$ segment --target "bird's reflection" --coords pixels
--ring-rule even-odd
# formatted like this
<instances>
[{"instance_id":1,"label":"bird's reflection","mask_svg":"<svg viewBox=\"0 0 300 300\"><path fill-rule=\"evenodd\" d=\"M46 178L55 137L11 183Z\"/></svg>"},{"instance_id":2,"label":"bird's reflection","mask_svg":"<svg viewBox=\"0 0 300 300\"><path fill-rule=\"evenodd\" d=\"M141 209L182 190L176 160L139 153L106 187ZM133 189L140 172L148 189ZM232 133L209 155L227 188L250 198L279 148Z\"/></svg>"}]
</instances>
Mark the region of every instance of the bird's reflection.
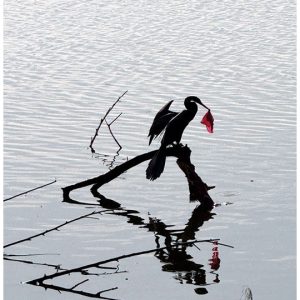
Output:
<instances>
[{"instance_id":1,"label":"bird's reflection","mask_svg":"<svg viewBox=\"0 0 300 300\"><path fill-rule=\"evenodd\" d=\"M172 241L181 242L191 241L195 239L195 234L204 223L205 222L213 218L215 214L207 210L204 206L200 205L195 208L191 216L183 230L173 230L168 228L164 223L159 220L151 220L151 226L149 229L155 232L157 247L161 247L159 242L160 240L159 236L163 236L165 245L168 246L165 250L160 250L154 255L163 263L162 270L166 272L174 272L175 274L174 279L178 280L180 283L193 284L197 286L206 286L206 285L219 282L218 274L216 274L213 282L209 283L207 282L205 265L193 261L193 257L187 253L187 246L170 247ZM213 271L217 271L216 264L216 256L218 259L218 268L220 264L220 261L217 249L217 245L214 245L212 257L209 261L213 261L214 265L210 264ZM201 287L203 288L196 288L195 291L198 294L206 294L208 289Z\"/></svg>"},{"instance_id":2,"label":"bird's reflection","mask_svg":"<svg viewBox=\"0 0 300 300\"><path fill-rule=\"evenodd\" d=\"M162 264L162 271L175 273L173 277L176 280L181 284L191 284L199 287L194 289L196 294L206 294L208 292L205 286L218 283L220 282L218 273L216 273L220 266L220 261L217 241L212 246L212 254L210 259L202 264L194 261L192 256L187 251L190 246L188 245L181 245L174 247L174 243L191 241L195 240L196 234L204 223L212 219L215 214L208 210L205 205L198 205L193 211L190 218L183 229L174 229L174 225L168 225L159 219L149 216L148 222L136 215L138 211L122 209L112 213L115 215L122 216L129 218L127 222L136 225L143 225L142 227L147 229L154 234L155 243L158 250L155 252L155 256ZM207 279L207 271L215 277L209 283ZM211 269L206 269L208 265ZM160 249L165 246L165 249Z\"/></svg>"}]
</instances>

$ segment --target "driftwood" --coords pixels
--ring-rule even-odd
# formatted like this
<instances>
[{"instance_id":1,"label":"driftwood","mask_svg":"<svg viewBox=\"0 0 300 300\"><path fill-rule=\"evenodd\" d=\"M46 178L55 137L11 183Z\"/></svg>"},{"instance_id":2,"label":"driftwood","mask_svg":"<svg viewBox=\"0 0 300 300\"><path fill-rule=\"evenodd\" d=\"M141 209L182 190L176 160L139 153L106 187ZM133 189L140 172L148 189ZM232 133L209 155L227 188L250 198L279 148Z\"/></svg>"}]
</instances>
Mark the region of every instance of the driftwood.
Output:
<instances>
[{"instance_id":1,"label":"driftwood","mask_svg":"<svg viewBox=\"0 0 300 300\"><path fill-rule=\"evenodd\" d=\"M91 150L92 153L95 153L95 151L93 147L93 144L97 136L101 126L103 123L105 121L113 138L116 142L120 148L119 151L122 147L121 146L113 134L110 127L120 116L122 114L120 114L111 122L109 123L108 124L106 119L109 114L115 106L128 91L125 91L114 103L107 111L103 118L101 118L100 122L97 128L96 128L94 136L91 139L90 145L89 146Z\"/></svg>"},{"instance_id":2,"label":"driftwood","mask_svg":"<svg viewBox=\"0 0 300 300\"><path fill-rule=\"evenodd\" d=\"M93 196L100 199L100 203L103 207L110 208L116 208L120 207L120 204L107 198L98 192L98 189L103 185L108 183L131 168L152 158L158 150L156 150L139 155L125 162L106 173L96 177L88 179L66 187L62 188L63 192L63 198L65 202L74 203L79 203L70 197L70 192L74 190L92 185L91 190ZM206 205L208 209L213 207L214 203L208 193L209 189L213 188L206 185L196 173L194 165L191 163L190 158L191 150L186 146L174 146L166 149L166 156L171 157L169 156L177 157L177 163L186 176L189 185L190 193L190 200L194 201L198 200L201 204Z\"/></svg>"},{"instance_id":3,"label":"driftwood","mask_svg":"<svg viewBox=\"0 0 300 300\"><path fill-rule=\"evenodd\" d=\"M51 182L37 187L21 193L5 199L3 201L5 202L12 199L17 197L28 193L34 191L38 189L40 189L47 186L52 184L56 182L56 180L55 180Z\"/></svg>"}]
</instances>

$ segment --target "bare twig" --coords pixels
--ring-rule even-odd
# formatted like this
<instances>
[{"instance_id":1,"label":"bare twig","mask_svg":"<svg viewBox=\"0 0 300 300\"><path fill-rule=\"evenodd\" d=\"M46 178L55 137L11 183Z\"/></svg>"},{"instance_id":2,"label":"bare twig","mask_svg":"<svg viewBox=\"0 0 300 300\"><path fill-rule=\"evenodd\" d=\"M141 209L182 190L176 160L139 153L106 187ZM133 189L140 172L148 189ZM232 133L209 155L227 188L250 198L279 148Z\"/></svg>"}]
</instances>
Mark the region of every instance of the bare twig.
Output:
<instances>
[{"instance_id":1,"label":"bare twig","mask_svg":"<svg viewBox=\"0 0 300 300\"><path fill-rule=\"evenodd\" d=\"M111 129L111 125L113 122L109 124L105 119L106 124L108 127L110 133L114 140L117 144L119 146L119 150L123 149L122 148L122 147L119 143L117 139L115 137Z\"/></svg>"},{"instance_id":2,"label":"bare twig","mask_svg":"<svg viewBox=\"0 0 300 300\"><path fill-rule=\"evenodd\" d=\"M61 254L55 253L31 253L29 254L4 254L4 257L29 257L40 256L44 256L57 255L57 256Z\"/></svg>"},{"instance_id":3,"label":"bare twig","mask_svg":"<svg viewBox=\"0 0 300 300\"><path fill-rule=\"evenodd\" d=\"M217 242L218 245L230 248L234 248L234 246L222 243ZM209 243L215 243L213 241Z\"/></svg>"},{"instance_id":4,"label":"bare twig","mask_svg":"<svg viewBox=\"0 0 300 300\"><path fill-rule=\"evenodd\" d=\"M98 133L102 124L108 115L114 107L128 91L125 91L114 103L107 111L103 118L101 118L100 122L97 128L96 129L94 136L91 138L91 142L89 146L93 154L95 151L93 147L93 144L95 140L98 135Z\"/></svg>"},{"instance_id":5,"label":"bare twig","mask_svg":"<svg viewBox=\"0 0 300 300\"><path fill-rule=\"evenodd\" d=\"M41 283L43 284L39 287L42 287L46 289L50 289L58 291L59 293L63 292L67 292L79 295L85 296L91 298L102 299L111 300L115 300L117 299L105 297L101 296L101 294L106 292L111 291L118 289L117 287L112 288L100 291L100 292L95 293L91 293L82 291L74 290L69 288L61 287L56 285L52 285L44 283Z\"/></svg>"},{"instance_id":6,"label":"bare twig","mask_svg":"<svg viewBox=\"0 0 300 300\"><path fill-rule=\"evenodd\" d=\"M88 279L84 280L83 281L78 283L72 287L71 286L70 290L75 290L73 289L80 285L90 280Z\"/></svg>"},{"instance_id":7,"label":"bare twig","mask_svg":"<svg viewBox=\"0 0 300 300\"><path fill-rule=\"evenodd\" d=\"M127 273L127 271L117 271L113 272L106 272L98 274L96 275L99 276L105 276L109 275L120 274Z\"/></svg>"},{"instance_id":8,"label":"bare twig","mask_svg":"<svg viewBox=\"0 0 300 300\"><path fill-rule=\"evenodd\" d=\"M115 119L112 120L114 121L112 121L107 125L110 126L122 115L122 111Z\"/></svg>"},{"instance_id":9,"label":"bare twig","mask_svg":"<svg viewBox=\"0 0 300 300\"><path fill-rule=\"evenodd\" d=\"M23 263L27 264L36 265L51 267L55 268L57 271L60 270L67 270L63 268L61 268L61 265L50 264L46 263L40 263L27 260L15 259L10 258L6 257L5 257L2 259L9 261Z\"/></svg>"},{"instance_id":10,"label":"bare twig","mask_svg":"<svg viewBox=\"0 0 300 300\"><path fill-rule=\"evenodd\" d=\"M62 227L67 225L71 223L90 216L93 215L108 211L109 210L103 210L101 211L95 211L91 213L84 215L68 221L60 225L42 232L35 235L31 236L27 238L22 239L15 242L10 243L3 246L3 248L6 248L23 242L32 240L34 238L41 236L43 236L48 233L52 231L57 230Z\"/></svg>"},{"instance_id":11,"label":"bare twig","mask_svg":"<svg viewBox=\"0 0 300 300\"><path fill-rule=\"evenodd\" d=\"M51 182L35 188L29 190L16 195L5 199L3 200L4 202L12 199L17 197L28 193L34 191L38 189L40 189L47 186L52 184L56 182L56 178L55 180Z\"/></svg>"}]
</instances>

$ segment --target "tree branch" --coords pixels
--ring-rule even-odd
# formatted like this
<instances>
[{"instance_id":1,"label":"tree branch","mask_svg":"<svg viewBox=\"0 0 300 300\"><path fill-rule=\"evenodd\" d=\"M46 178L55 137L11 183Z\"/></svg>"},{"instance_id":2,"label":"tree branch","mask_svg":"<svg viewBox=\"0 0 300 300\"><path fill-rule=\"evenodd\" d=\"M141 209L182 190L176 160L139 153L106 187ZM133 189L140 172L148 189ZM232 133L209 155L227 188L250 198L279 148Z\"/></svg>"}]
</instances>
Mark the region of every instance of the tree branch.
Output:
<instances>
[{"instance_id":1,"label":"tree branch","mask_svg":"<svg viewBox=\"0 0 300 300\"><path fill-rule=\"evenodd\" d=\"M9 261L22 263L26 264L37 265L51 267L55 268L57 270L67 270L63 268L61 268L61 265L50 264L46 263L40 263L27 260L15 259L9 258L5 256L4 257L3 259Z\"/></svg>"},{"instance_id":2,"label":"tree branch","mask_svg":"<svg viewBox=\"0 0 300 300\"><path fill-rule=\"evenodd\" d=\"M95 153L95 151L93 147L93 144L95 140L98 135L98 133L102 124L108 115L114 107L128 91L125 91L114 103L107 111L103 118L101 118L100 122L97 128L96 129L94 136L91 139L90 145L89 146L91 150L92 153Z\"/></svg>"},{"instance_id":3,"label":"tree branch","mask_svg":"<svg viewBox=\"0 0 300 300\"><path fill-rule=\"evenodd\" d=\"M86 279L78 283L69 289L72 290L73 290L80 285L90 280L88 279Z\"/></svg>"},{"instance_id":4,"label":"tree branch","mask_svg":"<svg viewBox=\"0 0 300 300\"><path fill-rule=\"evenodd\" d=\"M76 290L55 285L45 284L47 283L42 283L40 286L46 289L50 289L55 290L59 292L67 292L79 295L85 296L91 298L102 299L111 300L115 300L117 299L105 297L101 296L101 294L106 292L118 289L117 287L112 288L104 290L101 291L96 293L92 293L81 291Z\"/></svg>"},{"instance_id":5,"label":"tree branch","mask_svg":"<svg viewBox=\"0 0 300 300\"><path fill-rule=\"evenodd\" d=\"M114 121L112 121L107 125L110 126L122 115L122 111L115 119L112 120Z\"/></svg>"},{"instance_id":6,"label":"tree branch","mask_svg":"<svg viewBox=\"0 0 300 300\"><path fill-rule=\"evenodd\" d=\"M122 149L122 147L119 143L117 139L115 137L111 129L111 124L117 119L114 119L114 121L110 123L106 123L108 122L105 120L106 124L108 127L110 133L114 140L117 144L119 146L119 150L118 151Z\"/></svg>"},{"instance_id":7,"label":"tree branch","mask_svg":"<svg viewBox=\"0 0 300 300\"><path fill-rule=\"evenodd\" d=\"M139 164L151 159L158 150L154 150L137 156L127 161L122 164L117 166L113 169L106 173L96 177L83 181L77 183L63 188L63 198L65 202L72 202L76 201L70 198L70 192L76 189L82 188L87 186L92 185L91 192L93 196L99 198L104 202L107 200L104 196L99 193L98 190L102 185L106 184L116 178L123 173ZM187 146L183 147L176 146L174 147L170 147L166 149L166 156L172 156L178 158L177 162L181 169L185 174L187 178L189 184L190 192L190 200L197 200L203 203L207 204L208 207L212 207L214 203L208 193L209 188L201 179L195 172L195 167L191 164L190 159L191 150Z\"/></svg>"}]
</instances>

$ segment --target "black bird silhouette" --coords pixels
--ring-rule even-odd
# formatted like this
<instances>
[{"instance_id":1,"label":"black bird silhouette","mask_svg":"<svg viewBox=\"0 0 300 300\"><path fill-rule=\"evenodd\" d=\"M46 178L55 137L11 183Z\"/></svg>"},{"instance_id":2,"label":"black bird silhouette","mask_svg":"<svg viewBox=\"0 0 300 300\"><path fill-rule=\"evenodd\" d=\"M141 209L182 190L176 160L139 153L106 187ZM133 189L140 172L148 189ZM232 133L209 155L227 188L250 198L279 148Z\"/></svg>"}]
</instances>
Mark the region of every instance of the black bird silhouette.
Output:
<instances>
[{"instance_id":1,"label":"black bird silhouette","mask_svg":"<svg viewBox=\"0 0 300 300\"><path fill-rule=\"evenodd\" d=\"M173 100L168 103L159 111L155 117L152 125L149 132L150 139L149 143L150 145L151 141L165 130L163 137L161 141L161 145L158 151L153 157L149 163L148 167L146 171L146 175L147 179L154 180L158 178L162 173L164 169L166 157L165 152L166 147L175 143L179 145L182 137L183 132L186 127L195 116L198 110L197 103L209 110L201 101L198 97L194 96L190 96L185 99L184 104L186 109L179 113L173 112L169 110L170 105L172 104Z\"/></svg>"}]
</instances>

